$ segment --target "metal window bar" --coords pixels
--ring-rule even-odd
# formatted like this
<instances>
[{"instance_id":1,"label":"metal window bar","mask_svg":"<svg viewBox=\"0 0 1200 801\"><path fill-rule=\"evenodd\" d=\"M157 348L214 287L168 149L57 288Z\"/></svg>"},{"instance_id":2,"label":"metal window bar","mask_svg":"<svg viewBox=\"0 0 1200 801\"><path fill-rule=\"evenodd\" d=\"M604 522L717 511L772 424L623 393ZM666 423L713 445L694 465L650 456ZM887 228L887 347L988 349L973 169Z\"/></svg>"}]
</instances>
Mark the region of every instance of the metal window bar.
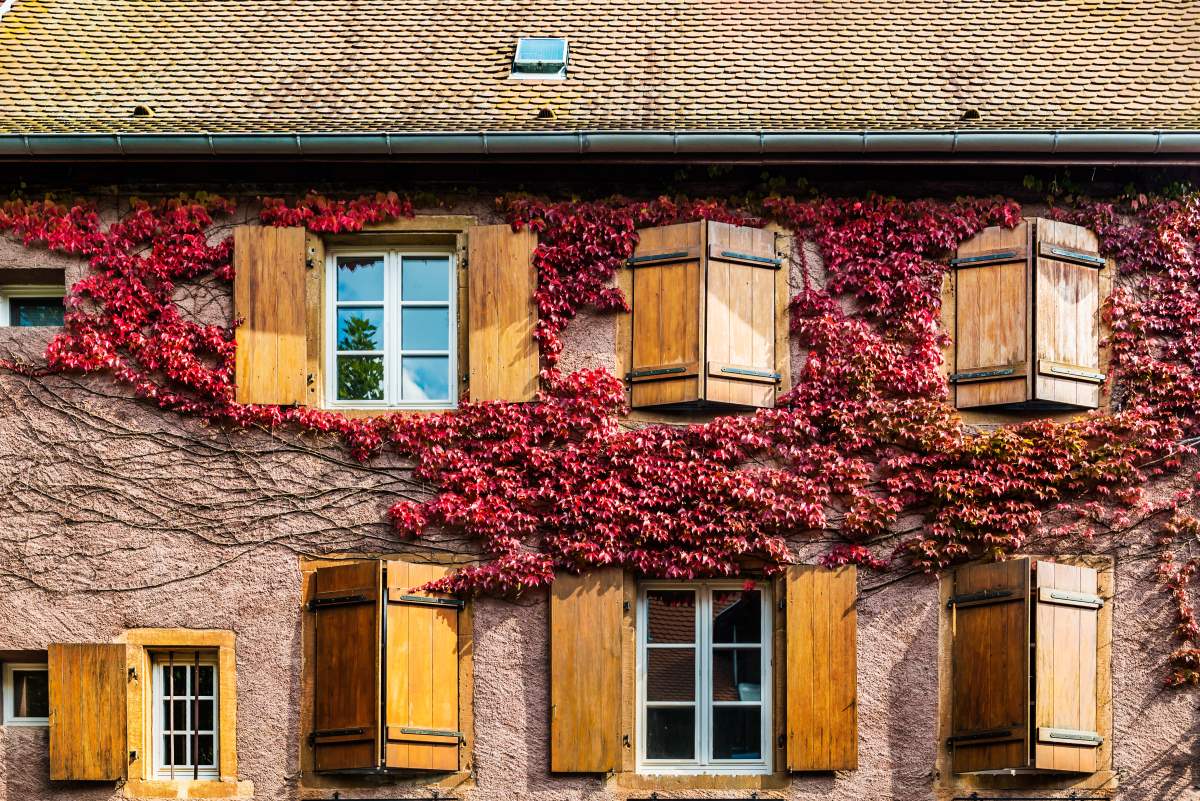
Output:
<instances>
[{"instance_id":1,"label":"metal window bar","mask_svg":"<svg viewBox=\"0 0 1200 801\"><path fill-rule=\"evenodd\" d=\"M174 711L175 707L174 700L175 695L174 652L170 651L168 655L168 680L163 684L169 694L168 703L168 729L169 733L166 739L166 752L169 774L171 779L175 779L174 768L174 732L175 728Z\"/></svg>"},{"instance_id":2,"label":"metal window bar","mask_svg":"<svg viewBox=\"0 0 1200 801\"><path fill-rule=\"evenodd\" d=\"M200 656L198 650L194 654L194 664L192 676L192 692L193 708L192 723L193 745L191 756L193 767L193 780L198 780L199 764L199 678Z\"/></svg>"}]
</instances>

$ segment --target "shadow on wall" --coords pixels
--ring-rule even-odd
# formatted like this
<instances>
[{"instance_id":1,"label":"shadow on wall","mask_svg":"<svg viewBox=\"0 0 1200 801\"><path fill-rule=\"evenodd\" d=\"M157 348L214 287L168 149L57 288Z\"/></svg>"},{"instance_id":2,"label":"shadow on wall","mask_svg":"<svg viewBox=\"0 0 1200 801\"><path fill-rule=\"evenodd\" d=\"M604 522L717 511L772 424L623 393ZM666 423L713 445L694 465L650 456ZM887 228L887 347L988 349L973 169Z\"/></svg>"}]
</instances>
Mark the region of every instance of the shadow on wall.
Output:
<instances>
[{"instance_id":1,"label":"shadow on wall","mask_svg":"<svg viewBox=\"0 0 1200 801\"><path fill-rule=\"evenodd\" d=\"M939 611L935 588L932 603L906 610L900 605L886 607L892 615L907 613L920 616L915 627L899 625L892 627L877 625L878 630L904 631L908 639L902 654L889 672L886 704L889 770L892 788L889 798L901 801L932 798L936 756L938 676ZM891 587L888 592L901 592L912 598L929 594L927 580L914 578ZM915 593L912 582L925 584ZM930 733L925 737L920 737L921 732Z\"/></svg>"}]
</instances>

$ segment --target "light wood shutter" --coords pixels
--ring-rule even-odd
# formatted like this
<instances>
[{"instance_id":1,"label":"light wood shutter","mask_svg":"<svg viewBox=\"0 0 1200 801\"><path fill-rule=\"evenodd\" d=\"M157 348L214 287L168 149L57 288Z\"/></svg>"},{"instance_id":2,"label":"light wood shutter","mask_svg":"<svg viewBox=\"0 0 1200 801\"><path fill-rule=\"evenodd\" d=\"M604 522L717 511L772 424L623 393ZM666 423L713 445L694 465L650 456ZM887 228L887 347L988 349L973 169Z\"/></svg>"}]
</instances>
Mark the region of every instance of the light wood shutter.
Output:
<instances>
[{"instance_id":1,"label":"light wood shutter","mask_svg":"<svg viewBox=\"0 0 1200 801\"><path fill-rule=\"evenodd\" d=\"M857 567L850 565L831 570L815 566L790 566L786 573L786 643L787 762L789 771L825 771L857 768L857 710L856 621Z\"/></svg>"},{"instance_id":2,"label":"light wood shutter","mask_svg":"<svg viewBox=\"0 0 1200 801\"><path fill-rule=\"evenodd\" d=\"M387 594L384 657L385 705L385 766L389 769L458 771L461 735L459 723L459 611L464 603L454 598L410 592L414 588L445 576L451 569L439 566L387 561L385 567Z\"/></svg>"},{"instance_id":3,"label":"light wood shutter","mask_svg":"<svg viewBox=\"0 0 1200 801\"><path fill-rule=\"evenodd\" d=\"M124 778L128 772L126 710L128 681L125 646L121 644L68 644L54 643L48 649L50 779L56 780L109 781Z\"/></svg>"},{"instance_id":4,"label":"light wood shutter","mask_svg":"<svg viewBox=\"0 0 1200 801\"><path fill-rule=\"evenodd\" d=\"M951 605L952 633L951 742L954 773L1023 768L1029 766L1028 732L1029 724L1029 588L1030 560L1022 558L1006 562L965 566L955 571Z\"/></svg>"},{"instance_id":5,"label":"light wood shutter","mask_svg":"<svg viewBox=\"0 0 1200 801\"><path fill-rule=\"evenodd\" d=\"M605 568L580 575L558 574L550 590L550 609L551 771L556 772L602 773L619 769L621 757L621 632L623 601L623 572L616 568Z\"/></svg>"},{"instance_id":6,"label":"light wood shutter","mask_svg":"<svg viewBox=\"0 0 1200 801\"><path fill-rule=\"evenodd\" d=\"M1103 379L1099 358L1101 282L1105 261L1098 253L1098 241L1095 234L1080 226L1040 218L1037 222L1037 248L1035 290L1037 301L1036 337L1037 369L1035 397L1040 400L1087 408L1098 407Z\"/></svg>"},{"instance_id":7,"label":"light wood shutter","mask_svg":"<svg viewBox=\"0 0 1200 801\"><path fill-rule=\"evenodd\" d=\"M291 405L305 403L307 376L306 366L307 350L305 319L305 285L306 281L305 232L304 228L240 225L234 231L234 315L243 321L236 331L237 350L235 364L236 400L241 403Z\"/></svg>"},{"instance_id":8,"label":"light wood shutter","mask_svg":"<svg viewBox=\"0 0 1200 801\"><path fill-rule=\"evenodd\" d=\"M990 227L962 245L952 263L955 283L955 360L953 376L956 404L959 409L1022 402L1029 398L1029 318L1031 310L1028 265L1030 226L1025 222L1014 228Z\"/></svg>"},{"instance_id":9,"label":"light wood shutter","mask_svg":"<svg viewBox=\"0 0 1200 801\"><path fill-rule=\"evenodd\" d=\"M1097 669L1098 611L1103 603L1097 594L1097 572L1093 569L1040 561L1036 563L1035 627L1034 650L1036 684L1034 732L1035 738L1035 764L1039 769L1088 773L1097 771L1102 740L1097 731Z\"/></svg>"},{"instance_id":10,"label":"light wood shutter","mask_svg":"<svg viewBox=\"0 0 1200 801\"><path fill-rule=\"evenodd\" d=\"M378 612L381 587L381 563L376 560L317 568L312 579L309 607L314 615L313 730L310 737L316 771L372 770L380 765L379 697L380 657L380 617Z\"/></svg>"},{"instance_id":11,"label":"light wood shutter","mask_svg":"<svg viewBox=\"0 0 1200 801\"><path fill-rule=\"evenodd\" d=\"M538 388L539 355L533 335L537 320L535 297L537 278L532 256L537 244L536 234L527 229L515 233L509 225L471 226L468 233L468 265L469 387L471 400L532 401Z\"/></svg>"}]
</instances>

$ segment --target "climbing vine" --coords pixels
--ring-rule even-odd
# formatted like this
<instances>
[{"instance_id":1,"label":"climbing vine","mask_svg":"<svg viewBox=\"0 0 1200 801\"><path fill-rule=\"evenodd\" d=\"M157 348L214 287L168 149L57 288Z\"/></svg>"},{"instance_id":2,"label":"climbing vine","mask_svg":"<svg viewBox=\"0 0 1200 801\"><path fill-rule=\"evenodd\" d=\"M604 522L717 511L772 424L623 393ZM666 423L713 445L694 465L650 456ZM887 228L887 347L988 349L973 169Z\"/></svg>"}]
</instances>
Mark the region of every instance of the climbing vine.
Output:
<instances>
[{"instance_id":1,"label":"climbing vine","mask_svg":"<svg viewBox=\"0 0 1200 801\"><path fill-rule=\"evenodd\" d=\"M1185 511L1190 492L1152 503L1144 492L1150 480L1180 467L1200 429L1200 198L1147 199L1134 206L1084 202L1052 215L1093 228L1122 275L1105 311L1110 327L1112 410L1065 423L1034 421L980 433L966 430L946 402L939 300L949 252L986 226L1016 226L1022 210L1004 198L933 201L768 198L749 210L709 200L551 202L526 196L502 197L498 207L512 226L537 231L537 339L543 359L543 389L536 404L469 403L452 413L351 418L323 410L239 404L234 398L235 325L206 325L189 318L174 298L187 282L232 280L232 243L221 228L236 204L216 195L134 202L128 214L106 227L90 204L12 201L0 205L0 230L26 243L88 258L92 270L70 290L64 330L49 344L44 365L5 362L2 366L34 376L56 371L105 372L161 408L232 426L289 427L338 435L359 461L387 447L413 462L416 477L437 488L432 501L396 501L387 512L401 536L419 538L431 528L454 528L477 542L486 560L439 581L438 590L511 593L549 584L557 567L576 571L616 564L650 576L673 578L737 575L748 567L770 576L791 561L798 542L824 541L826 563L934 571L972 556L998 557L1067 540L1086 543L1142 519L1159 518L1159 577L1178 614L1170 683L1200 682L1200 638L1190 597L1200 558L1188 555L1200 528ZM581 310L627 311L627 300L612 282L636 246L638 228L702 219L788 227L820 253L825 280L816 284L806 263L791 308L791 329L805 356L792 388L774 408L690 426L625 426L623 382L605 370L559 371L563 330ZM260 222L338 234L414 214L412 202L393 193L353 199L263 199Z\"/></svg>"}]
</instances>

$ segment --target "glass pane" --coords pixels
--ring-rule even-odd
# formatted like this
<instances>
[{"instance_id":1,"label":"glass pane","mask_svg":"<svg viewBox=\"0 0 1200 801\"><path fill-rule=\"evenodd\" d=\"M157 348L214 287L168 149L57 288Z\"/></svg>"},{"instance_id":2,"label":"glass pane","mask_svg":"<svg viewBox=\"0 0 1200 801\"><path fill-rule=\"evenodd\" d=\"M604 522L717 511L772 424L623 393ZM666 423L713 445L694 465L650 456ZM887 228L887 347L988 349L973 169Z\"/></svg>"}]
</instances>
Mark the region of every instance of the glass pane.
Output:
<instances>
[{"instance_id":1,"label":"glass pane","mask_svg":"<svg viewBox=\"0 0 1200 801\"><path fill-rule=\"evenodd\" d=\"M164 701L162 726L165 731L181 731L187 729L187 710L188 702L182 699L171 701ZM171 707L172 703L174 707L174 718L171 717L172 711Z\"/></svg>"},{"instance_id":2,"label":"glass pane","mask_svg":"<svg viewBox=\"0 0 1200 801\"><path fill-rule=\"evenodd\" d=\"M48 717L48 675L47 671L14 670L12 674L13 680L13 712L16 717L27 718L43 718Z\"/></svg>"},{"instance_id":3,"label":"glass pane","mask_svg":"<svg viewBox=\"0 0 1200 801\"><path fill-rule=\"evenodd\" d=\"M343 351L361 351L382 350L384 315L383 308L359 307L346 307L337 309L337 324L338 336L337 349Z\"/></svg>"},{"instance_id":4,"label":"glass pane","mask_svg":"<svg viewBox=\"0 0 1200 801\"><path fill-rule=\"evenodd\" d=\"M384 296L384 261L382 256L345 256L337 258L337 301L382 301Z\"/></svg>"},{"instance_id":5,"label":"glass pane","mask_svg":"<svg viewBox=\"0 0 1200 801\"><path fill-rule=\"evenodd\" d=\"M756 649L714 649L712 659L712 697L714 701L761 701L761 652Z\"/></svg>"},{"instance_id":6,"label":"glass pane","mask_svg":"<svg viewBox=\"0 0 1200 801\"><path fill-rule=\"evenodd\" d=\"M760 708L756 706L748 707L714 707L712 721L713 759L736 759L757 760L762 758L761 749Z\"/></svg>"},{"instance_id":7,"label":"glass pane","mask_svg":"<svg viewBox=\"0 0 1200 801\"><path fill-rule=\"evenodd\" d=\"M200 735L198 739L198 764L201 766L215 766L214 751L214 735Z\"/></svg>"},{"instance_id":8,"label":"glass pane","mask_svg":"<svg viewBox=\"0 0 1200 801\"><path fill-rule=\"evenodd\" d=\"M402 397L408 401L449 400L449 357L439 357L421 356L419 357L403 357L402 362Z\"/></svg>"},{"instance_id":9,"label":"glass pane","mask_svg":"<svg viewBox=\"0 0 1200 801\"><path fill-rule=\"evenodd\" d=\"M163 765L179 764L174 761L170 746L171 740L170 735L164 735L162 742L162 754L163 756L162 761Z\"/></svg>"},{"instance_id":10,"label":"glass pane","mask_svg":"<svg viewBox=\"0 0 1200 801\"><path fill-rule=\"evenodd\" d=\"M202 665L199 669L200 672L198 686L198 695L203 696L210 696L214 695L214 685L215 667L211 665Z\"/></svg>"},{"instance_id":11,"label":"glass pane","mask_svg":"<svg viewBox=\"0 0 1200 801\"><path fill-rule=\"evenodd\" d=\"M675 707L671 708L646 708L646 759L694 759L694 751L695 710L691 707Z\"/></svg>"},{"instance_id":12,"label":"glass pane","mask_svg":"<svg viewBox=\"0 0 1200 801\"><path fill-rule=\"evenodd\" d=\"M213 721L214 701L210 700L200 700L198 703L198 710L199 714L196 723L196 729L203 731L210 731L214 730Z\"/></svg>"},{"instance_id":13,"label":"glass pane","mask_svg":"<svg viewBox=\"0 0 1200 801\"><path fill-rule=\"evenodd\" d=\"M337 396L339 400L384 400L384 365L382 356L337 356L338 376Z\"/></svg>"},{"instance_id":14,"label":"glass pane","mask_svg":"<svg viewBox=\"0 0 1200 801\"><path fill-rule=\"evenodd\" d=\"M695 681L694 648L653 648L646 651L647 662L646 701L692 701L695 697Z\"/></svg>"},{"instance_id":15,"label":"glass pane","mask_svg":"<svg viewBox=\"0 0 1200 801\"><path fill-rule=\"evenodd\" d=\"M173 735L174 745L174 755L173 764L178 765L190 765L188 758L188 744L189 736L185 734L178 734Z\"/></svg>"},{"instance_id":16,"label":"glass pane","mask_svg":"<svg viewBox=\"0 0 1200 801\"><path fill-rule=\"evenodd\" d=\"M173 682L167 695L176 696L186 696L189 690L187 676L188 671L186 666L176 665L173 669Z\"/></svg>"},{"instance_id":17,"label":"glass pane","mask_svg":"<svg viewBox=\"0 0 1200 801\"><path fill-rule=\"evenodd\" d=\"M759 643L761 636L761 590L744 591L713 591L713 643Z\"/></svg>"},{"instance_id":18,"label":"glass pane","mask_svg":"<svg viewBox=\"0 0 1200 801\"><path fill-rule=\"evenodd\" d=\"M403 313L402 330L402 347L406 350L448 350L449 336L449 308L406 308Z\"/></svg>"},{"instance_id":19,"label":"glass pane","mask_svg":"<svg viewBox=\"0 0 1200 801\"><path fill-rule=\"evenodd\" d=\"M435 257L433 258L404 258L402 269L402 299L406 301L445 301L449 299L450 276L448 257Z\"/></svg>"},{"instance_id":20,"label":"glass pane","mask_svg":"<svg viewBox=\"0 0 1200 801\"><path fill-rule=\"evenodd\" d=\"M693 642L695 638L695 592L690 590L649 590L647 594L648 620L647 641L653 643L684 643Z\"/></svg>"},{"instance_id":21,"label":"glass pane","mask_svg":"<svg viewBox=\"0 0 1200 801\"><path fill-rule=\"evenodd\" d=\"M62 298L14 298L9 301L10 313L10 326L62 326L64 319L64 304Z\"/></svg>"}]
</instances>

